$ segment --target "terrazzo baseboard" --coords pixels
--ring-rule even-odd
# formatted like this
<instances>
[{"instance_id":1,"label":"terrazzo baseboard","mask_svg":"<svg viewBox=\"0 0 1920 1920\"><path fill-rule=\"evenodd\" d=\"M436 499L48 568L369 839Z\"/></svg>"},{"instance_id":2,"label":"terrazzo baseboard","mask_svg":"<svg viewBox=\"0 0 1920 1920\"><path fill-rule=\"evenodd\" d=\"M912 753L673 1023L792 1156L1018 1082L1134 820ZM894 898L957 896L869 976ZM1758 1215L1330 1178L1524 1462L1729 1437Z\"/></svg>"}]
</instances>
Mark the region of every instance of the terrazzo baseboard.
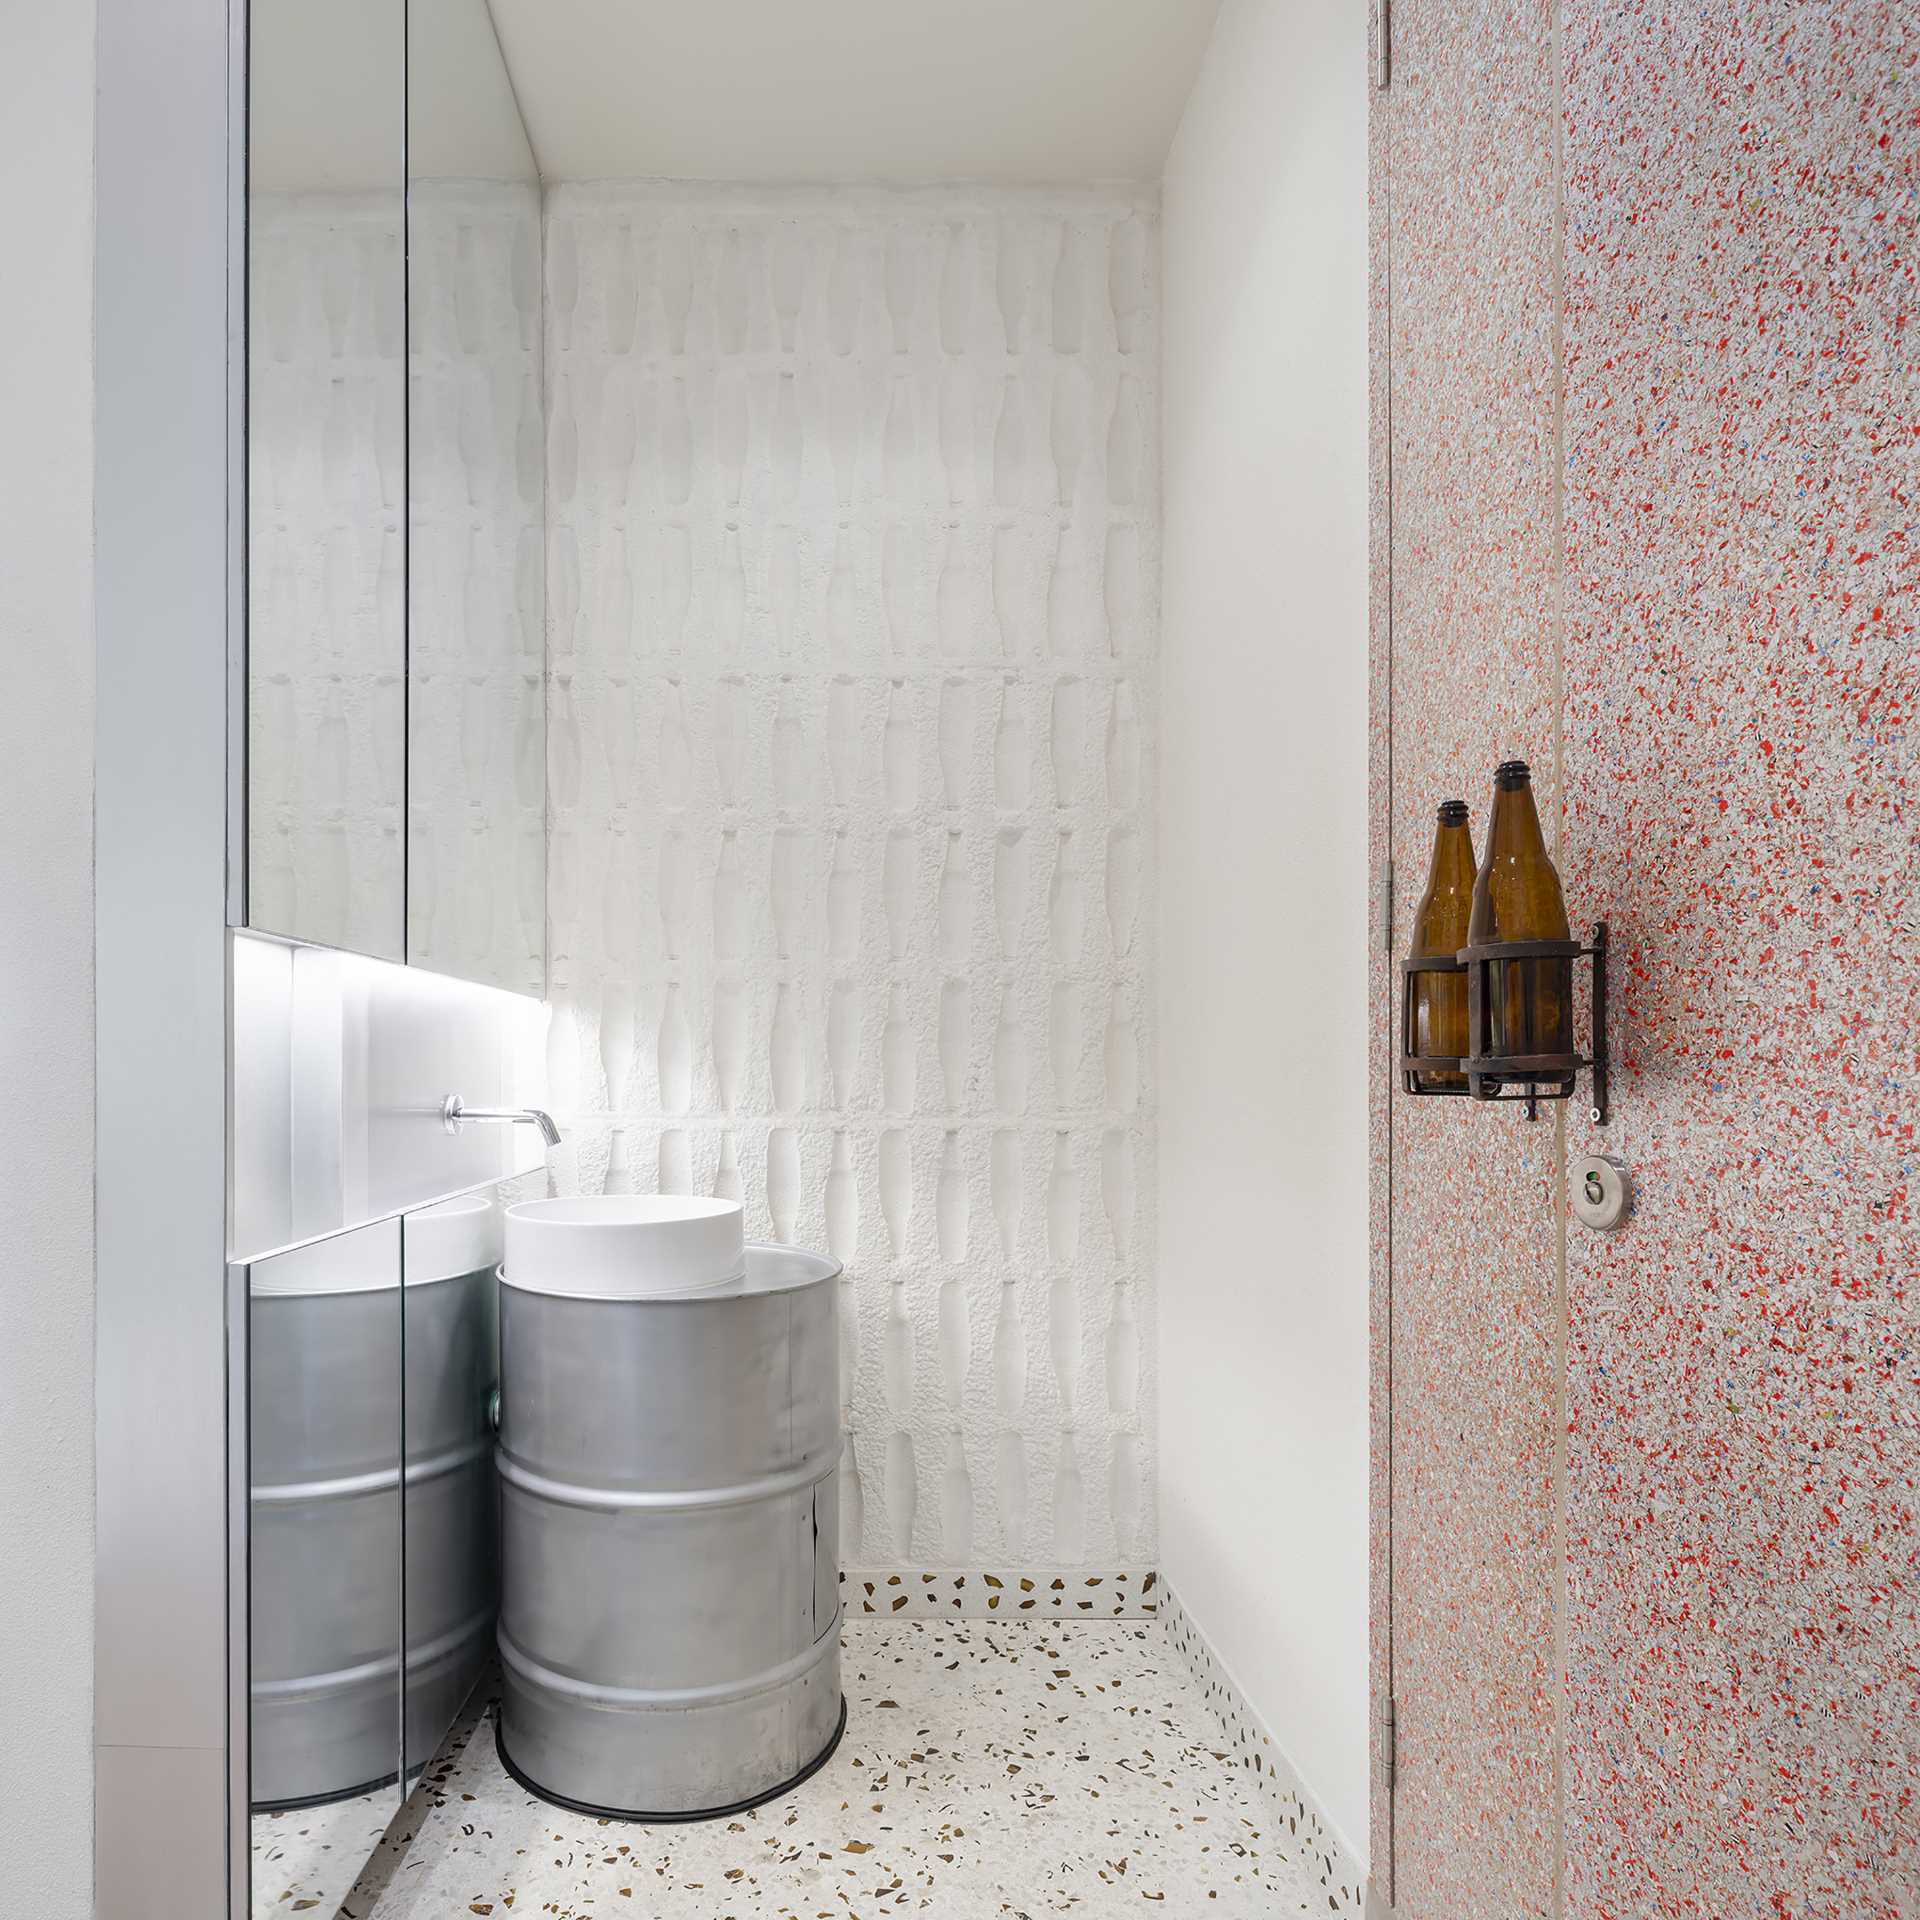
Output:
<instances>
[{"instance_id":1,"label":"terrazzo baseboard","mask_svg":"<svg viewBox=\"0 0 1920 1920\"><path fill-rule=\"evenodd\" d=\"M843 1608L848 1616L897 1616L916 1618L1066 1617L1084 1619L1154 1617L1159 1610L1161 1589L1157 1573L1139 1568L1120 1571L851 1569L841 1570Z\"/></svg>"},{"instance_id":2,"label":"terrazzo baseboard","mask_svg":"<svg viewBox=\"0 0 1920 1920\"><path fill-rule=\"evenodd\" d=\"M1365 1875L1319 1809L1313 1795L1198 1626L1164 1581L1154 1586L1158 1617L1164 1622L1170 1640L1228 1735L1230 1757L1256 1777L1261 1789L1305 1857L1310 1859L1326 1894L1330 1914L1360 1916L1368 1913Z\"/></svg>"}]
</instances>

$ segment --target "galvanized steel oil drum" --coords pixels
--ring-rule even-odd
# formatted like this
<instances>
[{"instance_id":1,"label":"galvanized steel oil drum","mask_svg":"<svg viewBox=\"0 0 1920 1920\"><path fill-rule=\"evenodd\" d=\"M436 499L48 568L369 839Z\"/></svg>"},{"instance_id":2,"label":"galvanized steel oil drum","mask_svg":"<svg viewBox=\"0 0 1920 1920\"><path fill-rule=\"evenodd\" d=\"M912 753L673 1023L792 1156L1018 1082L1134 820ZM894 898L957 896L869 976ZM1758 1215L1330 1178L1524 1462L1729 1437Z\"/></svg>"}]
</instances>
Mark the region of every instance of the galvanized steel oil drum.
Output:
<instances>
[{"instance_id":1,"label":"galvanized steel oil drum","mask_svg":"<svg viewBox=\"0 0 1920 1920\"><path fill-rule=\"evenodd\" d=\"M487 1410L496 1373L494 1300L499 1218L488 1199L475 1197L420 1214L406 1224L406 1293L394 1225L362 1230L254 1264L250 1274L251 1606L251 1801L261 1808L305 1805L371 1790L398 1773L404 1638L409 1770L423 1764L485 1661L497 1590ZM405 1601L403 1622L402 1448L406 1451Z\"/></svg>"},{"instance_id":2,"label":"galvanized steel oil drum","mask_svg":"<svg viewBox=\"0 0 1920 1920\"><path fill-rule=\"evenodd\" d=\"M839 1672L837 1262L786 1247L748 1245L734 1277L657 1292L658 1275L635 1270L633 1297L617 1297L603 1275L588 1295L564 1292L565 1262L515 1275L515 1209L510 1209L500 1298L502 1379L498 1464L502 1523L500 1757L521 1784L560 1805L621 1818L692 1818L734 1811L775 1796L828 1759L844 1722Z\"/></svg>"}]
</instances>

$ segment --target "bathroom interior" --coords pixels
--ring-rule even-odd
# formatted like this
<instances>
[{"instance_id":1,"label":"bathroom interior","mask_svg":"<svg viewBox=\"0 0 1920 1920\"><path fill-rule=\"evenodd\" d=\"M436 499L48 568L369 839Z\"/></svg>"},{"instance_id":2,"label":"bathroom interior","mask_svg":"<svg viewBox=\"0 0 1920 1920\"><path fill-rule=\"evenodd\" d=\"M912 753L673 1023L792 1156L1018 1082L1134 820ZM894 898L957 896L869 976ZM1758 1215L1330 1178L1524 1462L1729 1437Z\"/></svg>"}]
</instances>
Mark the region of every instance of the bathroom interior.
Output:
<instances>
[{"instance_id":1,"label":"bathroom interior","mask_svg":"<svg viewBox=\"0 0 1920 1920\"><path fill-rule=\"evenodd\" d=\"M3 98L47 185L18 199L46 297L8 319L6 520L42 560L0 580L0 618L26 636L8 734L5 977L33 1007L0 1060L33 1127L0 1204L23 1261L0 1348L1 1720L0 1907L66 1920L437 1920L450 1915L1366 1915L1371 1920L1909 1920L1920 1908L1913 1326L1915 548L1912 529L1920 15L1885 0L1761 0L1741 14L1520 0L708 0L99 0L28 25Z\"/></svg>"}]
</instances>

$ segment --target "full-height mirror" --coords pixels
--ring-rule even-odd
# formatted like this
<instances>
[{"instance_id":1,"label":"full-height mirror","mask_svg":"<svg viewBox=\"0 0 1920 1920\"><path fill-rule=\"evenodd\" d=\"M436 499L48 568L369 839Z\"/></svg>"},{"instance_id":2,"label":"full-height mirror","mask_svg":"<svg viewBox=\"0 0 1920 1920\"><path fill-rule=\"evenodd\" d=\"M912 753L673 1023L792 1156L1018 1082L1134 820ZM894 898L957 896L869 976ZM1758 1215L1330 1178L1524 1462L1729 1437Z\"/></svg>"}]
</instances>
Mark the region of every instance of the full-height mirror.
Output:
<instances>
[{"instance_id":1,"label":"full-height mirror","mask_svg":"<svg viewBox=\"0 0 1920 1920\"><path fill-rule=\"evenodd\" d=\"M405 278L404 274L405 0L347 0L322 8L296 0L255 0L250 9L248 308L248 923L256 928L393 959L405 958L403 817L406 774Z\"/></svg>"},{"instance_id":2,"label":"full-height mirror","mask_svg":"<svg viewBox=\"0 0 1920 1920\"><path fill-rule=\"evenodd\" d=\"M400 1802L401 1651L404 1625L402 1479L403 1475L401 1223L389 1220L254 1263L249 1270L251 1837L253 1914L337 1909Z\"/></svg>"},{"instance_id":3,"label":"full-height mirror","mask_svg":"<svg viewBox=\"0 0 1920 1920\"><path fill-rule=\"evenodd\" d=\"M498 1596L491 1404L497 1379L496 1269L500 1258L500 1204L492 1191L469 1195L253 1263L249 1270L252 1898L254 1915L336 1909L349 1895L395 1812L486 1669Z\"/></svg>"},{"instance_id":4,"label":"full-height mirror","mask_svg":"<svg viewBox=\"0 0 1920 1920\"><path fill-rule=\"evenodd\" d=\"M252 0L249 87L248 925L535 994L545 982L545 564L540 181L484 0L356 0L321 10L290 0Z\"/></svg>"},{"instance_id":5,"label":"full-height mirror","mask_svg":"<svg viewBox=\"0 0 1920 1920\"><path fill-rule=\"evenodd\" d=\"M409 1785L418 1778L482 1675L491 1657L498 1595L492 1403L498 1377L497 1270L501 1257L501 1203L490 1189L407 1215L403 1224L405 1535L404 1665L406 1768Z\"/></svg>"},{"instance_id":6,"label":"full-height mirror","mask_svg":"<svg viewBox=\"0 0 1920 1920\"><path fill-rule=\"evenodd\" d=\"M541 206L538 176L485 0L410 0L408 25L409 625L407 944L411 962L534 995L544 990L545 882L545 566L541 300Z\"/></svg>"},{"instance_id":7,"label":"full-height mirror","mask_svg":"<svg viewBox=\"0 0 1920 1920\"><path fill-rule=\"evenodd\" d=\"M249 80L248 917L253 929L537 994L545 983L545 564L539 180L484 0L251 0ZM435 1166L438 1193L522 1164L516 1131L469 1127L454 1151L438 1124L443 1094L483 1107L502 1100L506 1019L461 988L271 941L241 942L234 1003L251 1039L235 1089L240 1137L230 1244L250 1250L333 1233L249 1268L252 1911L334 1913L354 1892L392 1816L487 1669L497 1597L492 1440L498 1204L484 1193L337 1234L341 1222L390 1211ZM416 1086L406 1076L426 1057L438 1075Z\"/></svg>"}]
</instances>

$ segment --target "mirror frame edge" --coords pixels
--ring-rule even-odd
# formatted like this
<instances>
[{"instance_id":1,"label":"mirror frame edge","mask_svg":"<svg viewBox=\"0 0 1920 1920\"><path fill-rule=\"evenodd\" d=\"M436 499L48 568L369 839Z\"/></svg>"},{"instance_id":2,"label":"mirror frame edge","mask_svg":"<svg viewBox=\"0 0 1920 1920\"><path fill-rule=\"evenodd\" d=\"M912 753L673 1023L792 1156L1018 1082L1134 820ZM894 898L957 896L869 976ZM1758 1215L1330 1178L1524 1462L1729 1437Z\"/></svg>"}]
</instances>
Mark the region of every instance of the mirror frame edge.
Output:
<instances>
[{"instance_id":1,"label":"mirror frame edge","mask_svg":"<svg viewBox=\"0 0 1920 1920\"><path fill-rule=\"evenodd\" d=\"M234 1781L246 1777L245 1692L234 1698L234 1326L225 1256L228 1153L227 927L243 903L244 850L235 809L244 776L236 675L244 672L243 579L234 476L244 470L244 292L236 247L244 236L246 0L97 0L95 29L94 178L95 1053L93 1900L104 1920L135 1912L163 1920L245 1913L244 1824L234 1821Z\"/></svg>"}]
</instances>

